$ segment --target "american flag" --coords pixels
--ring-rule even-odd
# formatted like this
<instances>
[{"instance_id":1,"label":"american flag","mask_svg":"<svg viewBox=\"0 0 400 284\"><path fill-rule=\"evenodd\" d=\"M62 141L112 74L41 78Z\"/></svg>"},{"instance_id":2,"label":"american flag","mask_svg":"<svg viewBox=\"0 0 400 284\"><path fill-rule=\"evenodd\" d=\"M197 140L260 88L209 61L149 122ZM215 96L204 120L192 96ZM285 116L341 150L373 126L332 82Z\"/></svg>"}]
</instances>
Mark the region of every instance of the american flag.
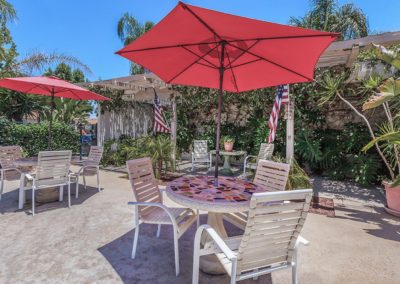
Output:
<instances>
[{"instance_id":1,"label":"american flag","mask_svg":"<svg viewBox=\"0 0 400 284\"><path fill-rule=\"evenodd\" d=\"M156 134L157 132L166 133L170 133L170 128L167 124L164 116L163 115L163 109L160 103L160 101L154 89L155 96L154 103L154 125L153 130Z\"/></svg>"},{"instance_id":2,"label":"american flag","mask_svg":"<svg viewBox=\"0 0 400 284\"><path fill-rule=\"evenodd\" d=\"M289 85L281 85L277 87L275 100L269 120L269 128L270 130L269 135L267 141L268 143L272 143L275 139L276 135L276 131L278 126L278 121L280 113L280 110L281 106L289 103Z\"/></svg>"}]
</instances>

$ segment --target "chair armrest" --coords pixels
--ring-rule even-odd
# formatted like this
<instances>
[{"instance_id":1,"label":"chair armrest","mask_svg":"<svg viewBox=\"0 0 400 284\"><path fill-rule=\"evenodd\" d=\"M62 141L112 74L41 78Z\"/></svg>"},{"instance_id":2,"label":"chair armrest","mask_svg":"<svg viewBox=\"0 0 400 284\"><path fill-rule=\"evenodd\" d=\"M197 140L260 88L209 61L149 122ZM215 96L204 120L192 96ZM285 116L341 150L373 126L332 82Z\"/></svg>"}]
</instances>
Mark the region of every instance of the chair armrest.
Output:
<instances>
[{"instance_id":1,"label":"chair armrest","mask_svg":"<svg viewBox=\"0 0 400 284\"><path fill-rule=\"evenodd\" d=\"M36 179L30 174L25 174L25 176L29 181L33 181Z\"/></svg>"},{"instance_id":2,"label":"chair armrest","mask_svg":"<svg viewBox=\"0 0 400 284\"><path fill-rule=\"evenodd\" d=\"M311 243L310 242L301 236L299 235L296 241L295 247L297 247L301 244L307 246Z\"/></svg>"},{"instance_id":3,"label":"chair armrest","mask_svg":"<svg viewBox=\"0 0 400 284\"><path fill-rule=\"evenodd\" d=\"M196 232L195 239L195 244L200 242L203 231L206 231L208 234L213 240L215 244L225 255L229 260L233 261L237 259L237 257L235 253L230 249L224 241L212 227L206 224L204 224L199 227Z\"/></svg>"},{"instance_id":4,"label":"chair armrest","mask_svg":"<svg viewBox=\"0 0 400 284\"><path fill-rule=\"evenodd\" d=\"M128 202L128 205L141 206L149 206L158 207L164 210L167 214L170 217L171 221L176 228L178 227L177 223L175 218L166 206L162 204L154 202Z\"/></svg>"},{"instance_id":5,"label":"chair armrest","mask_svg":"<svg viewBox=\"0 0 400 284\"><path fill-rule=\"evenodd\" d=\"M245 159L244 163L246 164L250 158L257 158L257 156L253 155L249 155L245 157Z\"/></svg>"}]
</instances>

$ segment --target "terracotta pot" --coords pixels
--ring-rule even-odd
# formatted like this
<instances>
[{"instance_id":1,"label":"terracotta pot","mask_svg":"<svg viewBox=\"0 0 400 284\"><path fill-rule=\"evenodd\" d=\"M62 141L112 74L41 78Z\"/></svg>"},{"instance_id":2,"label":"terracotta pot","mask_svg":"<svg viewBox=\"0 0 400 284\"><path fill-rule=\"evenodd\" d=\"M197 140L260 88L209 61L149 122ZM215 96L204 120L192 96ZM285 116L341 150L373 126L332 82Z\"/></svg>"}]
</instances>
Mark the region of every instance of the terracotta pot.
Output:
<instances>
[{"instance_id":1,"label":"terracotta pot","mask_svg":"<svg viewBox=\"0 0 400 284\"><path fill-rule=\"evenodd\" d=\"M234 143L232 142L224 142L224 147L225 151L230 152L234 149L233 148Z\"/></svg>"},{"instance_id":2,"label":"terracotta pot","mask_svg":"<svg viewBox=\"0 0 400 284\"><path fill-rule=\"evenodd\" d=\"M394 215L399 216L400 214L400 186L390 187L390 184L385 182L383 184L385 188L386 193L387 207L396 214Z\"/></svg>"}]
</instances>

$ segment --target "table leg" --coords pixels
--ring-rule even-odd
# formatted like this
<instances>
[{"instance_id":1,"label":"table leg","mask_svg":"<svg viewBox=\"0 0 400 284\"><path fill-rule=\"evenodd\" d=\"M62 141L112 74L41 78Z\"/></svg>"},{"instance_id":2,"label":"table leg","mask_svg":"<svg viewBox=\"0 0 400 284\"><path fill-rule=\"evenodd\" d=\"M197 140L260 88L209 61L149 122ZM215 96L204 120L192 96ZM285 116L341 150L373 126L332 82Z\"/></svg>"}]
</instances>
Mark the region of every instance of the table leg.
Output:
<instances>
[{"instance_id":1,"label":"table leg","mask_svg":"<svg viewBox=\"0 0 400 284\"><path fill-rule=\"evenodd\" d=\"M231 169L230 157L229 155L225 155L224 158L224 163L223 168L221 172L222 174L227 175L232 175L233 173Z\"/></svg>"},{"instance_id":2,"label":"table leg","mask_svg":"<svg viewBox=\"0 0 400 284\"><path fill-rule=\"evenodd\" d=\"M201 256L200 261L200 269L204 272L208 274L217 275L221 275L227 273L215 255L204 255L206 256ZM219 234L221 238L228 238L223 222L223 214L210 212L209 211L207 223ZM203 244L210 240L210 237L204 234L202 240L202 244Z\"/></svg>"}]
</instances>

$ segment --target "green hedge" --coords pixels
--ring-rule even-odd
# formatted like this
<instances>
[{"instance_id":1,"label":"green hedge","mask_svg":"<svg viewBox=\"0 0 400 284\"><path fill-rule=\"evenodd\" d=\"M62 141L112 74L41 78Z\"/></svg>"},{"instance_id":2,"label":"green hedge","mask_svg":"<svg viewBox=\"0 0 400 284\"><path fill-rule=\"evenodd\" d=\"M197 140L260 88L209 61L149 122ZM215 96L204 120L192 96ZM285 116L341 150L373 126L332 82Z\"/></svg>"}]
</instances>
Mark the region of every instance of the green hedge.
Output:
<instances>
[{"instance_id":1,"label":"green hedge","mask_svg":"<svg viewBox=\"0 0 400 284\"><path fill-rule=\"evenodd\" d=\"M47 150L48 140L48 123L30 124L19 124L2 119L0 119L0 145L18 145L22 147L25 155L29 156L33 156L37 155L39 151L43 151ZM53 124L52 137L52 150L64 150L66 149L71 150L75 153L79 152L79 134L72 126L63 123L55 122Z\"/></svg>"}]
</instances>

